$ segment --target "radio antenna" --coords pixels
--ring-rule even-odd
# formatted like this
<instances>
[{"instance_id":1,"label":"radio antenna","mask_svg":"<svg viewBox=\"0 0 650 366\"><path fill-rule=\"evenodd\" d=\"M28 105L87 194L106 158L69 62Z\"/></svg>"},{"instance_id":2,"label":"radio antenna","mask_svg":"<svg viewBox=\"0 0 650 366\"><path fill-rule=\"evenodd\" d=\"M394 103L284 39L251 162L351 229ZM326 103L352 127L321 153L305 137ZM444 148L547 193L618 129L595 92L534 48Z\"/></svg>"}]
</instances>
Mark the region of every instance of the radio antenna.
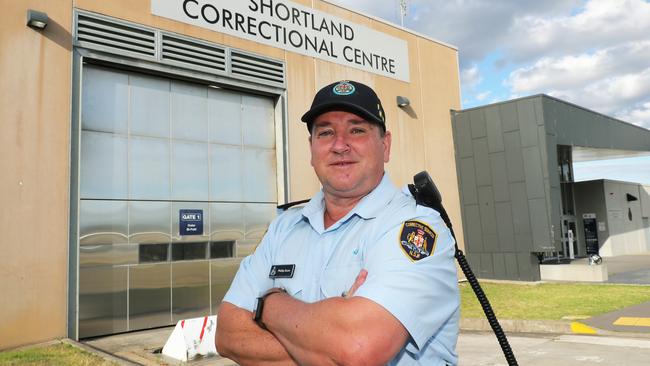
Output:
<instances>
[{"instance_id":1,"label":"radio antenna","mask_svg":"<svg viewBox=\"0 0 650 366\"><path fill-rule=\"evenodd\" d=\"M401 26L404 27L404 19L407 13L407 1L405 0L400 0L399 7L400 5L400 10Z\"/></svg>"}]
</instances>

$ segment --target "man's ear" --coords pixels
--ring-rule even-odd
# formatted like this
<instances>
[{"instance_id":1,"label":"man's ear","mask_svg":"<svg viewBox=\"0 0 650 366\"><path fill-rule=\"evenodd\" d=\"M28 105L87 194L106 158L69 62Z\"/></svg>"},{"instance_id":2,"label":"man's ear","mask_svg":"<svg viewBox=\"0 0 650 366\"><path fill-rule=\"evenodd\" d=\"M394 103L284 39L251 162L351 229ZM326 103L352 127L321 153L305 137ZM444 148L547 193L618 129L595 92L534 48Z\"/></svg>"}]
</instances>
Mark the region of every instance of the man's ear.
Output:
<instances>
[{"instance_id":1,"label":"man's ear","mask_svg":"<svg viewBox=\"0 0 650 366\"><path fill-rule=\"evenodd\" d=\"M384 161L385 163L389 162L390 157L390 153L392 138L390 131L386 131L384 137L383 136L384 152Z\"/></svg>"}]
</instances>

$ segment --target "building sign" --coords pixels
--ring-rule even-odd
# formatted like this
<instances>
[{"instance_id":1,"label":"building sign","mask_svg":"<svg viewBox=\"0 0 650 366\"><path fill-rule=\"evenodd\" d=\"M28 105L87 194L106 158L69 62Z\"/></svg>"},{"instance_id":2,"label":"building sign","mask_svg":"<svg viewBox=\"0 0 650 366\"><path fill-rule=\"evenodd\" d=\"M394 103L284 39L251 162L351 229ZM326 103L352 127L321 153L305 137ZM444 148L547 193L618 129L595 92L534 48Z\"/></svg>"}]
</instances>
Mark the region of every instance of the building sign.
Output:
<instances>
[{"instance_id":1,"label":"building sign","mask_svg":"<svg viewBox=\"0 0 650 366\"><path fill-rule=\"evenodd\" d=\"M286 50L408 82L409 74L408 46L406 41L293 2L280 0L151 0L151 10L152 14L238 37L281 48Z\"/></svg>"},{"instance_id":2,"label":"building sign","mask_svg":"<svg viewBox=\"0 0 650 366\"><path fill-rule=\"evenodd\" d=\"M179 233L181 236L192 235L203 235L203 210L199 209L179 209Z\"/></svg>"}]
</instances>

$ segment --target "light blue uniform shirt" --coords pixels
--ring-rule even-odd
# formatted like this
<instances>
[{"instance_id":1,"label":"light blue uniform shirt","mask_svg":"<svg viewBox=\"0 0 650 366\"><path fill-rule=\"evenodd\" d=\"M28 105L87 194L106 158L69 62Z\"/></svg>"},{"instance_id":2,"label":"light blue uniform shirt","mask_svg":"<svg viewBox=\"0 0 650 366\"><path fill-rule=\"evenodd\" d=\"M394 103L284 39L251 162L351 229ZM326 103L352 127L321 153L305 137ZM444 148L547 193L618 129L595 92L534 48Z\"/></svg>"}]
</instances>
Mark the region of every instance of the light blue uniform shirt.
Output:
<instances>
[{"instance_id":1,"label":"light blue uniform shirt","mask_svg":"<svg viewBox=\"0 0 650 366\"><path fill-rule=\"evenodd\" d=\"M368 270L368 278L354 295L367 298L382 306L398 319L411 335L407 344L388 365L454 365L458 362L455 351L459 322L459 295L454 257L454 242L448 229L435 210L417 204L407 189L399 191L385 174L379 185L365 197L344 217L328 228L324 228L324 204L322 191L315 195L303 208L295 207L282 214L271 223L267 233L254 253L243 260L224 301L253 312L256 297L273 287L283 287L293 297L306 302L313 302L338 296L349 289L362 267ZM403 244L403 226L406 221L428 226L437 235L430 255L415 261ZM296 264L293 278L269 278L271 265Z\"/></svg>"}]
</instances>

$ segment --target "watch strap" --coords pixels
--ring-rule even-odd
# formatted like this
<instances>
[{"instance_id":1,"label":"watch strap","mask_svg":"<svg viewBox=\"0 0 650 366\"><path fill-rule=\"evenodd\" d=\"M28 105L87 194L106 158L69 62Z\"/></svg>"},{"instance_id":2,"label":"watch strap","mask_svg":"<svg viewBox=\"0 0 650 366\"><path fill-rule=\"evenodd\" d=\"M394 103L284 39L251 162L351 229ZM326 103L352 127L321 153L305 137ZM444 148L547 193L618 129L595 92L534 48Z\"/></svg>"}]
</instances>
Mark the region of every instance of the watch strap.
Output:
<instances>
[{"instance_id":1,"label":"watch strap","mask_svg":"<svg viewBox=\"0 0 650 366\"><path fill-rule=\"evenodd\" d=\"M282 288L275 287L268 290L261 296L257 298L257 303L254 314L253 320L263 329L267 329L262 320L263 311L264 307L265 299L269 296L276 293L286 293L286 289Z\"/></svg>"}]
</instances>

